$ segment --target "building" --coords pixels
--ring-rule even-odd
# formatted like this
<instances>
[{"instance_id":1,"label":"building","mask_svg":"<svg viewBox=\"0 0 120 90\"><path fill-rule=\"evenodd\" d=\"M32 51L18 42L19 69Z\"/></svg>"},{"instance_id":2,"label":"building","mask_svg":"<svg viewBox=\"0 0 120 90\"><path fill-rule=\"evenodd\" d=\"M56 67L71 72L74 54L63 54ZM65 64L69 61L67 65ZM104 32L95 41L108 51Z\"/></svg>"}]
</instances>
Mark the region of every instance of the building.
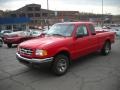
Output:
<instances>
[{"instance_id":1,"label":"building","mask_svg":"<svg viewBox=\"0 0 120 90\"><path fill-rule=\"evenodd\" d=\"M56 17L59 19L63 19L65 21L72 21L79 20L79 15L80 15L78 11L56 11L57 13Z\"/></svg>"},{"instance_id":2,"label":"building","mask_svg":"<svg viewBox=\"0 0 120 90\"><path fill-rule=\"evenodd\" d=\"M99 25L106 24L110 24L111 23L113 18L112 19L113 15L109 14L100 14L86 13L80 13L80 20L83 21L89 21L94 22L94 23Z\"/></svg>"},{"instance_id":3,"label":"building","mask_svg":"<svg viewBox=\"0 0 120 90\"><path fill-rule=\"evenodd\" d=\"M28 24L34 25L41 24L43 19L45 17L47 17L47 11L45 10L41 10L41 5L35 4L29 4L31 5L27 5L21 8L20 8L17 10L10 12L8 12L10 13L6 15L9 17L27 17L31 18L31 22ZM43 16L44 14L44 17Z\"/></svg>"},{"instance_id":4,"label":"building","mask_svg":"<svg viewBox=\"0 0 120 90\"><path fill-rule=\"evenodd\" d=\"M0 17L3 17L4 15L4 11L0 10Z\"/></svg>"},{"instance_id":5,"label":"building","mask_svg":"<svg viewBox=\"0 0 120 90\"><path fill-rule=\"evenodd\" d=\"M14 11L12 11L8 13L6 13L6 16L9 17L27 17L31 18L31 22L29 24L32 26L38 26L47 25L49 19L49 24L53 24L57 22L65 21L69 21L78 20L79 18L79 12L77 11L56 11L44 9L41 8L41 5L37 4L30 4L28 5L27 5L18 9Z\"/></svg>"},{"instance_id":6,"label":"building","mask_svg":"<svg viewBox=\"0 0 120 90\"><path fill-rule=\"evenodd\" d=\"M74 21L91 21L96 23L99 24L103 23L104 20L106 22L104 23L111 22L112 20L112 15L109 15L105 14L107 15L88 13L79 13L79 11L58 11L43 9L42 10L41 5L37 4L29 4L25 6L18 9L14 11L10 11L5 13L7 17L26 17L31 19L31 22L28 24L31 26L43 26L48 25L48 23L51 25L58 22Z\"/></svg>"},{"instance_id":7,"label":"building","mask_svg":"<svg viewBox=\"0 0 120 90\"><path fill-rule=\"evenodd\" d=\"M0 18L0 30L7 30L18 31L27 30L29 27L28 22L30 22L30 18L22 17L17 17L11 18L13 17L4 17Z\"/></svg>"},{"instance_id":8,"label":"building","mask_svg":"<svg viewBox=\"0 0 120 90\"><path fill-rule=\"evenodd\" d=\"M120 15L114 15L112 19L112 23L115 23L120 24Z\"/></svg>"}]
</instances>

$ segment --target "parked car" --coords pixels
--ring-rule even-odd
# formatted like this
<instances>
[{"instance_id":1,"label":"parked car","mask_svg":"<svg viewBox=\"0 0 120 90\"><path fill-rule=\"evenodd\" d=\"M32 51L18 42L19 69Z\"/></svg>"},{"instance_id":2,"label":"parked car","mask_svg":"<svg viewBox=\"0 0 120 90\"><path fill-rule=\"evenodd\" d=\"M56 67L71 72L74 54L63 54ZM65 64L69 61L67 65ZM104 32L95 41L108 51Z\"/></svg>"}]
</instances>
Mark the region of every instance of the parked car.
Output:
<instances>
[{"instance_id":1,"label":"parked car","mask_svg":"<svg viewBox=\"0 0 120 90\"><path fill-rule=\"evenodd\" d=\"M70 65L70 62L73 61L82 56L84 56L94 52L99 51L104 55L108 55L110 53L111 49L111 44L115 42L115 33L113 32L102 31L96 32L94 28L93 23L89 22L68 22L64 23L58 23L52 26L44 36L34 39L26 41L18 45L17 50L16 56L19 62L28 66L32 65L36 65L50 64L52 71L57 75L62 75L66 73Z\"/></svg>"},{"instance_id":2,"label":"parked car","mask_svg":"<svg viewBox=\"0 0 120 90\"><path fill-rule=\"evenodd\" d=\"M37 37L41 35L43 31L41 30L34 29L30 29L30 35L33 37Z\"/></svg>"},{"instance_id":3,"label":"parked car","mask_svg":"<svg viewBox=\"0 0 120 90\"><path fill-rule=\"evenodd\" d=\"M111 32L115 32L116 34L116 36L120 36L120 27L114 27L110 29Z\"/></svg>"},{"instance_id":4,"label":"parked car","mask_svg":"<svg viewBox=\"0 0 120 90\"><path fill-rule=\"evenodd\" d=\"M99 26L95 26L95 31L109 31L111 29L104 26L104 27Z\"/></svg>"},{"instance_id":5,"label":"parked car","mask_svg":"<svg viewBox=\"0 0 120 90\"><path fill-rule=\"evenodd\" d=\"M13 30L0 30L0 37L3 38L4 34L9 33L13 32L11 31Z\"/></svg>"},{"instance_id":6,"label":"parked car","mask_svg":"<svg viewBox=\"0 0 120 90\"><path fill-rule=\"evenodd\" d=\"M104 31L115 32L116 36L120 36L120 27L105 27L105 25L102 29L102 27L95 27L96 31Z\"/></svg>"},{"instance_id":7,"label":"parked car","mask_svg":"<svg viewBox=\"0 0 120 90\"><path fill-rule=\"evenodd\" d=\"M0 47L4 46L3 45L3 41L1 37L0 39Z\"/></svg>"},{"instance_id":8,"label":"parked car","mask_svg":"<svg viewBox=\"0 0 120 90\"><path fill-rule=\"evenodd\" d=\"M9 34L5 34L4 37L3 42L4 40L5 45L6 43L8 47L11 48L13 44L18 44L26 40L27 40L38 37L38 35L39 37L41 33L39 32L41 31L19 31L17 32L13 32Z\"/></svg>"},{"instance_id":9,"label":"parked car","mask_svg":"<svg viewBox=\"0 0 120 90\"><path fill-rule=\"evenodd\" d=\"M49 26L44 26L43 29L43 31L49 30L51 27L52 26L47 27Z\"/></svg>"}]
</instances>

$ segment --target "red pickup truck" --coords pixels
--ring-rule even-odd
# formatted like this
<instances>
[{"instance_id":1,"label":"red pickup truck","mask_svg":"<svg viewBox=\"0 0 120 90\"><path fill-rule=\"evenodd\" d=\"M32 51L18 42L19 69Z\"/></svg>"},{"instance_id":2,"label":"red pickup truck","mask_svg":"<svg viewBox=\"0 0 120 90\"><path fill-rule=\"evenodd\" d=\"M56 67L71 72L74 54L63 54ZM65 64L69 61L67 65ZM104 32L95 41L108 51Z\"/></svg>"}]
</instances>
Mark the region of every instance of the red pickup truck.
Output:
<instances>
[{"instance_id":1,"label":"red pickup truck","mask_svg":"<svg viewBox=\"0 0 120 90\"><path fill-rule=\"evenodd\" d=\"M111 49L111 44L114 43L115 39L115 34L114 32L100 31L96 32L94 28L93 23L89 22L67 22L63 23L60 23L54 24L46 34L36 39L26 41L18 45L16 56L18 60L19 61L24 64L26 65L45 64L50 64L52 68L51 68L53 72L57 75L62 75L66 73L70 64L71 61L73 60L77 60L77 58L81 57L93 52L100 51L103 55L107 55L110 53Z\"/></svg>"}]
</instances>

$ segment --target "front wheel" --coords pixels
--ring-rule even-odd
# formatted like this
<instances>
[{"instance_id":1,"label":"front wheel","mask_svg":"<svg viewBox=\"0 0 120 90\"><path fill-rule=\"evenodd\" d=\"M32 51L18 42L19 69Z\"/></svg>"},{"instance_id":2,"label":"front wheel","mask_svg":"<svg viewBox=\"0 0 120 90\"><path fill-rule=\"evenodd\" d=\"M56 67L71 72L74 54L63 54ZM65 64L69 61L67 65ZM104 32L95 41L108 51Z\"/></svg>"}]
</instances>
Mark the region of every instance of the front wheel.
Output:
<instances>
[{"instance_id":1,"label":"front wheel","mask_svg":"<svg viewBox=\"0 0 120 90\"><path fill-rule=\"evenodd\" d=\"M106 42L103 47L101 51L101 54L104 55L108 55L111 51L111 43L110 42Z\"/></svg>"},{"instance_id":2,"label":"front wheel","mask_svg":"<svg viewBox=\"0 0 120 90\"><path fill-rule=\"evenodd\" d=\"M61 75L65 74L67 72L69 65L69 60L67 56L61 54L57 55L54 59L55 61L53 63L52 70L54 73L55 74L60 76Z\"/></svg>"},{"instance_id":3,"label":"front wheel","mask_svg":"<svg viewBox=\"0 0 120 90\"><path fill-rule=\"evenodd\" d=\"M12 46L12 44L7 44L8 48L11 48Z\"/></svg>"}]
</instances>

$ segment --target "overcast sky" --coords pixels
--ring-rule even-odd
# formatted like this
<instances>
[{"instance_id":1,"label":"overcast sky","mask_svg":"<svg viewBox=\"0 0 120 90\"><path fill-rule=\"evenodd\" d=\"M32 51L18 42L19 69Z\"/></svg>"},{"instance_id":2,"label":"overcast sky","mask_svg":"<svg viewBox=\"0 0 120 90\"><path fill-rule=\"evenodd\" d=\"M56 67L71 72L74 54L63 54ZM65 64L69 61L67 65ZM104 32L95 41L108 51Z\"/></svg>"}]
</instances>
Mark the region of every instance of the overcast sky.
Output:
<instances>
[{"instance_id":1,"label":"overcast sky","mask_svg":"<svg viewBox=\"0 0 120 90\"><path fill-rule=\"evenodd\" d=\"M101 14L102 12L102 0L49 0L49 9L54 10L73 10L83 12L97 13ZM41 4L41 7L44 9L48 8L47 7L47 0L0 0L0 9L3 10L15 10L26 5L27 4L35 3L36 4ZM115 14L113 15L120 14L120 0L103 0L103 6L104 4L103 9L105 14L108 13Z\"/></svg>"}]
</instances>

